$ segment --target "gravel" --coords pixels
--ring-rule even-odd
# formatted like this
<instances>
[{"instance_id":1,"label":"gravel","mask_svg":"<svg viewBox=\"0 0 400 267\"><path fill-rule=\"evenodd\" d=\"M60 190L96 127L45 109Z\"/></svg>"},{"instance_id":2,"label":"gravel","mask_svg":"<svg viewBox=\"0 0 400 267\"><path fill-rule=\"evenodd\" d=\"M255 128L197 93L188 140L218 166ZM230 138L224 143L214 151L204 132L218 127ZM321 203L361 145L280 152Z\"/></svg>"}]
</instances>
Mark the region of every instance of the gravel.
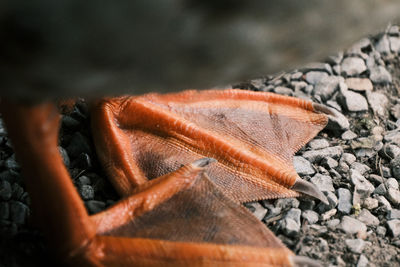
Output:
<instances>
[{"instance_id":1,"label":"gravel","mask_svg":"<svg viewBox=\"0 0 400 267\"><path fill-rule=\"evenodd\" d=\"M364 38L347 50L331 57L325 62L315 63L283 74L273 75L239 86L244 89L255 89L310 99L315 102L330 106L335 115L330 117L327 127L312 141L297 153L292 162L300 177L311 182L324 192L329 201L329 205L322 204L315 200L305 198L273 200L266 200L245 205L261 220L296 254L320 260L326 266L400 266L400 193L398 184L400 180L400 56L400 31L394 25L381 35ZM90 214L100 212L119 199L99 166L90 137L89 121L84 101L79 100L71 115L63 115L59 150L78 190L83 198ZM45 255L50 258L41 235L30 222L30 204L10 142L0 119L0 237L8 244L19 244L16 249L21 257L30 258Z\"/></svg>"}]
</instances>

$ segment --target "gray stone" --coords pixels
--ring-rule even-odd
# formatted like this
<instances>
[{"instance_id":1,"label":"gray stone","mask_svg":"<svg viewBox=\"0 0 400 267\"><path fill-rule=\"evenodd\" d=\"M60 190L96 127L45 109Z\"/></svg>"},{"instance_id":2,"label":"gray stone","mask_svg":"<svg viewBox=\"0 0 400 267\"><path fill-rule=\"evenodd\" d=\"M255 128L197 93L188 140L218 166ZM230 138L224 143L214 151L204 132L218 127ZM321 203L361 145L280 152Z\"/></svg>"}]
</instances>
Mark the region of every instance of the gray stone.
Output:
<instances>
[{"instance_id":1,"label":"gray stone","mask_svg":"<svg viewBox=\"0 0 400 267\"><path fill-rule=\"evenodd\" d=\"M275 207L287 209L290 208L298 208L300 203L298 199L294 198L282 198L275 201Z\"/></svg>"},{"instance_id":2,"label":"gray stone","mask_svg":"<svg viewBox=\"0 0 400 267\"><path fill-rule=\"evenodd\" d=\"M297 208L292 208L286 213L285 218L286 219L291 219L295 221L296 223L300 225L301 224L300 220L301 214L301 210Z\"/></svg>"},{"instance_id":3,"label":"gray stone","mask_svg":"<svg viewBox=\"0 0 400 267\"><path fill-rule=\"evenodd\" d=\"M368 105L367 101L364 96L358 93L351 91L344 91L339 94L337 100L339 104L340 104L349 111L352 112L361 112L368 111Z\"/></svg>"},{"instance_id":4,"label":"gray stone","mask_svg":"<svg viewBox=\"0 0 400 267\"><path fill-rule=\"evenodd\" d=\"M300 226L297 222L292 219L288 218L286 218L282 221L281 226L281 228L284 234L289 237L295 237L299 234L300 230Z\"/></svg>"},{"instance_id":5,"label":"gray stone","mask_svg":"<svg viewBox=\"0 0 400 267\"><path fill-rule=\"evenodd\" d=\"M378 207L379 205L379 203L377 199L369 197L368 197L366 198L365 198L362 204L363 207L369 210L372 210Z\"/></svg>"},{"instance_id":6,"label":"gray stone","mask_svg":"<svg viewBox=\"0 0 400 267\"><path fill-rule=\"evenodd\" d=\"M390 220L396 219L400 219L400 210L398 209L392 209L388 211L387 214L387 219Z\"/></svg>"},{"instance_id":7,"label":"gray stone","mask_svg":"<svg viewBox=\"0 0 400 267\"><path fill-rule=\"evenodd\" d=\"M338 209L341 213L348 214L350 213L352 206L351 200L352 198L351 192L347 189L343 188L339 188L338 191Z\"/></svg>"},{"instance_id":8,"label":"gray stone","mask_svg":"<svg viewBox=\"0 0 400 267\"><path fill-rule=\"evenodd\" d=\"M321 149L329 147L330 144L329 143L326 139L315 139L311 141L308 144L309 147L314 150L319 149Z\"/></svg>"},{"instance_id":9,"label":"gray stone","mask_svg":"<svg viewBox=\"0 0 400 267\"><path fill-rule=\"evenodd\" d=\"M341 112L342 110L341 106L335 101L333 100L328 100L326 103L326 105L337 110L337 111Z\"/></svg>"},{"instance_id":10,"label":"gray stone","mask_svg":"<svg viewBox=\"0 0 400 267\"><path fill-rule=\"evenodd\" d=\"M400 146L400 129L394 129L396 130L389 131L384 135L383 140L387 143L391 143Z\"/></svg>"},{"instance_id":11,"label":"gray stone","mask_svg":"<svg viewBox=\"0 0 400 267\"><path fill-rule=\"evenodd\" d=\"M345 82L349 89L356 91L372 91L373 89L373 85L371 81L367 78L357 78L353 77L351 78L347 78L345 81Z\"/></svg>"},{"instance_id":12,"label":"gray stone","mask_svg":"<svg viewBox=\"0 0 400 267\"><path fill-rule=\"evenodd\" d=\"M249 204L254 208L253 214L257 219L261 221L265 216L267 214L268 210L263 207L262 205L257 202L253 202Z\"/></svg>"},{"instance_id":13,"label":"gray stone","mask_svg":"<svg viewBox=\"0 0 400 267\"><path fill-rule=\"evenodd\" d=\"M79 121L75 119L70 116L66 115L65 114L62 118L61 122L63 127L68 129L71 130L77 130L79 128L80 124L80 122Z\"/></svg>"},{"instance_id":14,"label":"gray stone","mask_svg":"<svg viewBox=\"0 0 400 267\"><path fill-rule=\"evenodd\" d=\"M359 220L364 223L368 226L372 226L370 225L376 226L380 224L379 219L372 214L371 213L370 211L366 209L362 209L357 218Z\"/></svg>"},{"instance_id":15,"label":"gray stone","mask_svg":"<svg viewBox=\"0 0 400 267\"><path fill-rule=\"evenodd\" d=\"M76 181L76 183L78 186L89 185L91 184L91 181L89 177L85 175L83 175L79 177Z\"/></svg>"},{"instance_id":16,"label":"gray stone","mask_svg":"<svg viewBox=\"0 0 400 267\"><path fill-rule=\"evenodd\" d=\"M69 168L69 167L71 163L71 162L68 155L67 150L66 151L63 147L59 146L58 148L58 152L59 151L64 163L65 167Z\"/></svg>"},{"instance_id":17,"label":"gray stone","mask_svg":"<svg viewBox=\"0 0 400 267\"><path fill-rule=\"evenodd\" d=\"M344 216L341 221L340 228L345 232L349 234L364 233L366 232L367 228L365 224L358 220L348 216Z\"/></svg>"},{"instance_id":18,"label":"gray stone","mask_svg":"<svg viewBox=\"0 0 400 267\"><path fill-rule=\"evenodd\" d=\"M382 176L374 174L369 174L368 179L375 184L380 184L385 182L385 180Z\"/></svg>"},{"instance_id":19,"label":"gray stone","mask_svg":"<svg viewBox=\"0 0 400 267\"><path fill-rule=\"evenodd\" d=\"M381 150L379 151L381 156L386 157L384 158L392 159L396 158L400 156L400 147L396 145L392 144L385 144Z\"/></svg>"},{"instance_id":20,"label":"gray stone","mask_svg":"<svg viewBox=\"0 0 400 267\"><path fill-rule=\"evenodd\" d=\"M311 163L303 157L299 156L294 156L293 159L293 164L296 171L300 176L305 175L312 175L316 172L315 171Z\"/></svg>"},{"instance_id":21,"label":"gray stone","mask_svg":"<svg viewBox=\"0 0 400 267\"><path fill-rule=\"evenodd\" d=\"M378 195L376 196L375 196L378 201L380 206L382 207L384 211L388 211L392 209L391 205L387 199L384 196Z\"/></svg>"},{"instance_id":22,"label":"gray stone","mask_svg":"<svg viewBox=\"0 0 400 267\"><path fill-rule=\"evenodd\" d=\"M340 146L333 146L335 147L330 147L318 150L313 150L304 152L302 156L312 163L317 162L326 157L330 157L336 159L338 159L341 155L343 152L343 148Z\"/></svg>"},{"instance_id":23,"label":"gray stone","mask_svg":"<svg viewBox=\"0 0 400 267\"><path fill-rule=\"evenodd\" d=\"M382 176L386 178L388 178L392 177L390 168L385 166L382 166L381 168Z\"/></svg>"},{"instance_id":24,"label":"gray stone","mask_svg":"<svg viewBox=\"0 0 400 267\"><path fill-rule=\"evenodd\" d=\"M330 65L326 63L318 62L312 62L305 65L305 66L300 69L305 72L310 71L324 71L330 74L332 73L332 70Z\"/></svg>"},{"instance_id":25,"label":"gray stone","mask_svg":"<svg viewBox=\"0 0 400 267\"><path fill-rule=\"evenodd\" d=\"M318 207L318 211L320 212L324 212L330 210L334 208L338 205L338 199L335 194L334 192L328 191L323 191L328 201L328 204L323 203L319 203Z\"/></svg>"},{"instance_id":26,"label":"gray stone","mask_svg":"<svg viewBox=\"0 0 400 267\"><path fill-rule=\"evenodd\" d=\"M310 71L305 74L305 80L310 84L314 85L316 84L325 78L326 78L330 75L328 73L319 71Z\"/></svg>"},{"instance_id":27,"label":"gray stone","mask_svg":"<svg viewBox=\"0 0 400 267\"><path fill-rule=\"evenodd\" d=\"M11 201L10 204L10 220L18 225L20 225L24 224L29 213L29 208L24 203L17 201Z\"/></svg>"},{"instance_id":28,"label":"gray stone","mask_svg":"<svg viewBox=\"0 0 400 267\"><path fill-rule=\"evenodd\" d=\"M285 87L279 86L275 88L274 87L274 92L278 94L284 95L288 95L288 96L292 95L293 91L292 89Z\"/></svg>"},{"instance_id":29,"label":"gray stone","mask_svg":"<svg viewBox=\"0 0 400 267\"><path fill-rule=\"evenodd\" d=\"M340 159L340 161L344 161L346 164L351 165L356 161L356 157L353 154L349 153L343 153Z\"/></svg>"},{"instance_id":30,"label":"gray stone","mask_svg":"<svg viewBox=\"0 0 400 267\"><path fill-rule=\"evenodd\" d=\"M370 137L360 137L351 141L350 143L350 147L354 150L362 148L367 149L373 149L375 146L376 141L375 143L374 137L373 139L371 135Z\"/></svg>"},{"instance_id":31,"label":"gray stone","mask_svg":"<svg viewBox=\"0 0 400 267\"><path fill-rule=\"evenodd\" d=\"M395 53L399 53L400 51L400 38L396 37L389 37L390 46L390 50Z\"/></svg>"},{"instance_id":32,"label":"gray stone","mask_svg":"<svg viewBox=\"0 0 400 267\"><path fill-rule=\"evenodd\" d=\"M373 83L390 83L392 82L392 78L390 73L387 71L385 67L381 66L375 66L370 69L370 78Z\"/></svg>"},{"instance_id":33,"label":"gray stone","mask_svg":"<svg viewBox=\"0 0 400 267\"><path fill-rule=\"evenodd\" d=\"M371 158L375 156L376 155L376 151L374 149L360 148L355 151L355 156L360 159L363 158Z\"/></svg>"},{"instance_id":34,"label":"gray stone","mask_svg":"<svg viewBox=\"0 0 400 267\"><path fill-rule=\"evenodd\" d=\"M346 239L345 242L347 247L351 252L359 254L364 250L365 242L364 240L360 239Z\"/></svg>"},{"instance_id":35,"label":"gray stone","mask_svg":"<svg viewBox=\"0 0 400 267\"><path fill-rule=\"evenodd\" d=\"M388 190L390 188L397 190L399 189L399 185L396 179L392 178L387 179L385 182L385 184Z\"/></svg>"},{"instance_id":36,"label":"gray stone","mask_svg":"<svg viewBox=\"0 0 400 267\"><path fill-rule=\"evenodd\" d=\"M361 175L359 171L352 169L350 171L350 177L352 182L355 187L355 193L361 194L360 195L361 198L365 198L369 197L371 193L375 190L374 186L363 176Z\"/></svg>"},{"instance_id":37,"label":"gray stone","mask_svg":"<svg viewBox=\"0 0 400 267\"><path fill-rule=\"evenodd\" d=\"M358 75L365 71L366 71L367 68L363 59L356 57L348 57L344 59L341 64L341 70L348 76L353 76Z\"/></svg>"},{"instance_id":38,"label":"gray stone","mask_svg":"<svg viewBox=\"0 0 400 267\"><path fill-rule=\"evenodd\" d=\"M368 165L360 163L361 162L354 162L350 164L351 169L358 171L361 175L365 175L367 172L371 170L371 169Z\"/></svg>"},{"instance_id":39,"label":"gray stone","mask_svg":"<svg viewBox=\"0 0 400 267\"><path fill-rule=\"evenodd\" d=\"M312 177L310 181L315 185L316 185L319 190L324 191L329 191L333 192L334 190L334 189L331 177L326 175L318 174L318 173Z\"/></svg>"},{"instance_id":40,"label":"gray stone","mask_svg":"<svg viewBox=\"0 0 400 267\"><path fill-rule=\"evenodd\" d=\"M390 165L392 173L395 178L400 179L400 157L398 157L391 160Z\"/></svg>"},{"instance_id":41,"label":"gray stone","mask_svg":"<svg viewBox=\"0 0 400 267\"><path fill-rule=\"evenodd\" d=\"M340 224L340 220L338 219L333 219L326 222L326 223L328 227L332 230L336 229L339 225Z\"/></svg>"},{"instance_id":42,"label":"gray stone","mask_svg":"<svg viewBox=\"0 0 400 267\"><path fill-rule=\"evenodd\" d=\"M15 158L15 154L14 154L10 157L4 162L4 166L8 169L15 170L15 171L19 171L20 169L20 167Z\"/></svg>"},{"instance_id":43,"label":"gray stone","mask_svg":"<svg viewBox=\"0 0 400 267\"><path fill-rule=\"evenodd\" d=\"M333 169L337 167L338 165L338 161L337 161L330 157L327 157L323 159L322 158L321 165L328 169Z\"/></svg>"},{"instance_id":44,"label":"gray stone","mask_svg":"<svg viewBox=\"0 0 400 267\"><path fill-rule=\"evenodd\" d=\"M10 211L9 210L9 203L7 202L0 202L0 220L8 220L9 218Z\"/></svg>"},{"instance_id":45,"label":"gray stone","mask_svg":"<svg viewBox=\"0 0 400 267\"><path fill-rule=\"evenodd\" d=\"M17 183L13 183L11 188L12 190L12 198L14 199L21 200L24 193L24 189Z\"/></svg>"},{"instance_id":46,"label":"gray stone","mask_svg":"<svg viewBox=\"0 0 400 267\"><path fill-rule=\"evenodd\" d=\"M12 191L11 186L9 182L5 180L1 180L0 183L0 199L4 200L8 200L10 199L12 195Z\"/></svg>"},{"instance_id":47,"label":"gray stone","mask_svg":"<svg viewBox=\"0 0 400 267\"><path fill-rule=\"evenodd\" d=\"M299 71L296 72L291 74L291 80L297 80L301 79L301 78L303 75L303 73Z\"/></svg>"},{"instance_id":48,"label":"gray stone","mask_svg":"<svg viewBox=\"0 0 400 267\"><path fill-rule=\"evenodd\" d=\"M386 195L390 202L395 205L399 205L400 203L400 191L397 189L392 188L388 188L387 193Z\"/></svg>"},{"instance_id":49,"label":"gray stone","mask_svg":"<svg viewBox=\"0 0 400 267\"><path fill-rule=\"evenodd\" d=\"M382 117L386 116L389 104L389 101L387 97L383 93L377 92L367 92L367 99L374 113L375 114Z\"/></svg>"},{"instance_id":50,"label":"gray stone","mask_svg":"<svg viewBox=\"0 0 400 267\"><path fill-rule=\"evenodd\" d=\"M390 110L390 112L396 119L400 119L400 104L395 104L397 105L392 106Z\"/></svg>"},{"instance_id":51,"label":"gray stone","mask_svg":"<svg viewBox=\"0 0 400 267\"><path fill-rule=\"evenodd\" d=\"M313 224L318 222L319 218L318 212L317 214L315 211L310 210L306 210L302 212L302 218L308 221L309 224Z\"/></svg>"},{"instance_id":52,"label":"gray stone","mask_svg":"<svg viewBox=\"0 0 400 267\"><path fill-rule=\"evenodd\" d=\"M327 124L326 129L332 130L338 132L336 131L342 132L348 130L350 126L350 124L347 118L342 113L337 110L333 109L331 109L331 110L334 115L334 116L329 115L328 118L329 116L328 126Z\"/></svg>"},{"instance_id":53,"label":"gray stone","mask_svg":"<svg viewBox=\"0 0 400 267\"><path fill-rule=\"evenodd\" d=\"M368 258L364 255L363 254L361 255L360 256L356 267L368 267L369 263L369 262Z\"/></svg>"},{"instance_id":54,"label":"gray stone","mask_svg":"<svg viewBox=\"0 0 400 267\"><path fill-rule=\"evenodd\" d=\"M381 184L375 188L374 193L380 195L386 195L387 191L386 186L383 184Z\"/></svg>"},{"instance_id":55,"label":"gray stone","mask_svg":"<svg viewBox=\"0 0 400 267\"><path fill-rule=\"evenodd\" d=\"M367 38L362 38L362 39L356 42L347 49L346 52L347 55L362 55L365 53L361 51L363 50L361 49L371 46L371 41Z\"/></svg>"},{"instance_id":56,"label":"gray stone","mask_svg":"<svg viewBox=\"0 0 400 267\"><path fill-rule=\"evenodd\" d=\"M74 158L78 157L81 153L84 153L91 154L91 148L89 144L89 142L85 136L84 136L79 132L75 132L72 137L70 142L67 148L66 149L68 153L68 155Z\"/></svg>"},{"instance_id":57,"label":"gray stone","mask_svg":"<svg viewBox=\"0 0 400 267\"><path fill-rule=\"evenodd\" d=\"M357 136L357 134L356 134L350 130L348 130L344 132L341 137L344 140L351 140L356 138Z\"/></svg>"},{"instance_id":58,"label":"gray stone","mask_svg":"<svg viewBox=\"0 0 400 267\"><path fill-rule=\"evenodd\" d=\"M341 161L340 161L338 167L336 169L339 173L346 174L348 173L350 169L348 165L345 162Z\"/></svg>"},{"instance_id":59,"label":"gray stone","mask_svg":"<svg viewBox=\"0 0 400 267\"><path fill-rule=\"evenodd\" d=\"M387 229L383 226L378 226L376 229L376 234L379 236L385 236L387 231Z\"/></svg>"},{"instance_id":60,"label":"gray stone","mask_svg":"<svg viewBox=\"0 0 400 267\"><path fill-rule=\"evenodd\" d=\"M337 90L340 82L343 81L343 78L339 76L327 76L320 80L314 87L313 94L318 95L320 96L323 101L326 101L332 97L333 95Z\"/></svg>"},{"instance_id":61,"label":"gray stone","mask_svg":"<svg viewBox=\"0 0 400 267\"><path fill-rule=\"evenodd\" d=\"M79 187L79 192L82 198L82 199L86 200L90 200L94 198L94 190L92 186L88 185L83 185Z\"/></svg>"},{"instance_id":62,"label":"gray stone","mask_svg":"<svg viewBox=\"0 0 400 267\"><path fill-rule=\"evenodd\" d=\"M332 209L328 211L327 211L321 215L321 220L325 221L328 220L337 213L337 209Z\"/></svg>"},{"instance_id":63,"label":"gray stone","mask_svg":"<svg viewBox=\"0 0 400 267\"><path fill-rule=\"evenodd\" d=\"M385 54L389 54L391 52L389 40L387 36L385 35L383 35L376 44L375 47L376 50L381 53Z\"/></svg>"},{"instance_id":64,"label":"gray stone","mask_svg":"<svg viewBox=\"0 0 400 267\"><path fill-rule=\"evenodd\" d=\"M274 207L272 208L270 208L267 213L266 217L263 219L267 220L275 217L281 214L282 210L282 208Z\"/></svg>"},{"instance_id":65,"label":"gray stone","mask_svg":"<svg viewBox=\"0 0 400 267\"><path fill-rule=\"evenodd\" d=\"M387 222L388 229L390 234L394 237L396 237L400 235L400 220L396 219L395 219Z\"/></svg>"}]
</instances>

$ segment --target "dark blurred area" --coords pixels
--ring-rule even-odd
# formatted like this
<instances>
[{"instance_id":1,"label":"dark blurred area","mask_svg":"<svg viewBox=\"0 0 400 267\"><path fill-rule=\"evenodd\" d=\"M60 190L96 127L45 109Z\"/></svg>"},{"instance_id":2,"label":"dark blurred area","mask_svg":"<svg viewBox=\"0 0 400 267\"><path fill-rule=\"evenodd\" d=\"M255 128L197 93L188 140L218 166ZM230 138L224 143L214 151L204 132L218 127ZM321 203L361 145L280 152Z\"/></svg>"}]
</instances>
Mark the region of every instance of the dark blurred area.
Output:
<instances>
[{"instance_id":1,"label":"dark blurred area","mask_svg":"<svg viewBox=\"0 0 400 267\"><path fill-rule=\"evenodd\" d=\"M150 91L175 91L188 88L205 88L226 85L230 83L266 75L329 55L364 35L381 30L390 22L396 22L400 15L400 2L392 0L383 1L371 0L336 1L322 0L300 1L293 0L249 1L228 0L220 1L177 0L165 1L94 1L62 0L58 1L44 0L32 1L15 0L0 2L0 65L1 95L33 100L52 97L77 96L93 97L125 93L138 94Z\"/></svg>"}]
</instances>

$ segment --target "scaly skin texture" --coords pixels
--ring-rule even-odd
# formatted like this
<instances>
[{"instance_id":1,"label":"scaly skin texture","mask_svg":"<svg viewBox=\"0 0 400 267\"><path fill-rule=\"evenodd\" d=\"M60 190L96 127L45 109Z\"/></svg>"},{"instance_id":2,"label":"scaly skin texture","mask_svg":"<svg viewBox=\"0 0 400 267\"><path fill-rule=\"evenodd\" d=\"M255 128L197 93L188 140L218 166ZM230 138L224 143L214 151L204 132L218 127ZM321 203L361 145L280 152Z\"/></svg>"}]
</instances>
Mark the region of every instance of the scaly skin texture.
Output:
<instances>
[{"instance_id":1,"label":"scaly skin texture","mask_svg":"<svg viewBox=\"0 0 400 267\"><path fill-rule=\"evenodd\" d=\"M272 94L231 90L217 91L213 90L201 92L193 91L164 95L150 94L138 97L124 97L100 100L93 105L92 116L94 138L99 156L114 186L124 198L112 207L96 215L89 216L63 164L57 149L59 116L53 103L27 106L6 101L1 102L1 111L14 145L16 154L27 177L26 181L35 213L39 214L44 231L59 257L71 265L94 266L293 266L294 256L266 227L238 203L250 200L281 197L297 196L302 194L291 189L299 180L291 164L293 153L318 133L327 122L327 116L317 111L311 102ZM307 183L301 183L310 192L319 192L314 188L309 189Z\"/></svg>"}]
</instances>

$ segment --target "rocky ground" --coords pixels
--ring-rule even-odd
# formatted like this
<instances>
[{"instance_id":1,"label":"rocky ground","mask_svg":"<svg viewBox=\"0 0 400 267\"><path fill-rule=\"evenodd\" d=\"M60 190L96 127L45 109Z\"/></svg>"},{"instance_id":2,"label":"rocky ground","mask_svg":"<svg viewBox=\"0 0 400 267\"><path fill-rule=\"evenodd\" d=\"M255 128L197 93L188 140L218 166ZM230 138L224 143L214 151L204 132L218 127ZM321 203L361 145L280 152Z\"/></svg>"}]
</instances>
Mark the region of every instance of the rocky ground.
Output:
<instances>
[{"instance_id":1,"label":"rocky ground","mask_svg":"<svg viewBox=\"0 0 400 267\"><path fill-rule=\"evenodd\" d=\"M310 199L283 199L245 204L251 211L282 239L284 243L298 255L303 255L319 260L327 266L400 266L400 193L399 189L400 173L400 32L398 27L392 26L384 33L361 40L345 51L329 58L324 62L310 64L300 69L245 83L235 86L239 88L271 92L304 98L329 106L335 110L336 116L331 118L327 127L295 156L294 165L300 176L318 186L328 198L329 206ZM20 169L15 159L10 141L4 128L0 123L0 266L34 266L54 262L41 235L37 230L30 215L29 198L20 175ZM118 197L105 177L96 159L89 127L90 120L84 101L79 101L71 114L63 117L60 142L60 152L90 213L96 213L114 203Z\"/></svg>"}]
</instances>

